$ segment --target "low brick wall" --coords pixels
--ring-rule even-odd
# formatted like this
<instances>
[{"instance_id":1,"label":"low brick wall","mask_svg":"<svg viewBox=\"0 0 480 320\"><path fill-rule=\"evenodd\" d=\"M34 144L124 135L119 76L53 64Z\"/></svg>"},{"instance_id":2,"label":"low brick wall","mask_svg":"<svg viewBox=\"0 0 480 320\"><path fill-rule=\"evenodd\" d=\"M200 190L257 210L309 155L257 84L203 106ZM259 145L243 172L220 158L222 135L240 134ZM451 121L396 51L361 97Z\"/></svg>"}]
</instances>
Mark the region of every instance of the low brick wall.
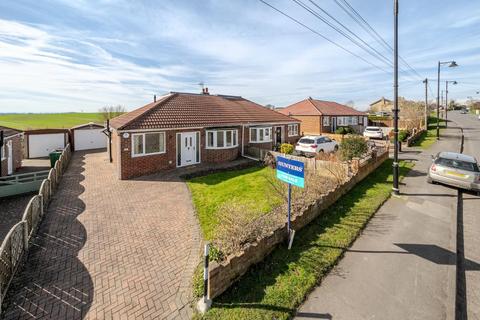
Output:
<instances>
[{"instance_id":1,"label":"low brick wall","mask_svg":"<svg viewBox=\"0 0 480 320\"><path fill-rule=\"evenodd\" d=\"M279 244L287 239L286 230L286 225L285 225L253 243L252 243L241 252L228 256L226 260L219 263L212 261L209 271L209 294L210 298L214 298L220 295L244 274L251 266L260 262ZM294 216L291 222L293 229L297 231L304 227L321 214L334 203L343 195L352 189L357 183L361 181L388 159L388 152L384 152L382 155L372 158L360 165L357 173L346 182L323 196L305 210L302 214Z\"/></svg>"}]
</instances>

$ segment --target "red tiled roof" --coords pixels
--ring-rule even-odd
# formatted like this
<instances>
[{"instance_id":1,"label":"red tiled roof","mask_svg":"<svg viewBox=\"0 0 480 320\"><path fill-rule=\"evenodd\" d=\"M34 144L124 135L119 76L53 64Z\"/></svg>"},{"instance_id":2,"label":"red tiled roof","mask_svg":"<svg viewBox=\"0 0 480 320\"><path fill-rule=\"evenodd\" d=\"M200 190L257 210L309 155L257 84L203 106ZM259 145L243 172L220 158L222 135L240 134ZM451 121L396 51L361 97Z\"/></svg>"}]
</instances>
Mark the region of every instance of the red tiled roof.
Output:
<instances>
[{"instance_id":1,"label":"red tiled roof","mask_svg":"<svg viewBox=\"0 0 480 320\"><path fill-rule=\"evenodd\" d=\"M335 102L319 100L309 98L306 99L279 110L279 112L284 114L293 116L298 115L322 115L337 116L366 115L366 113L359 111L345 105L340 104Z\"/></svg>"},{"instance_id":2,"label":"red tiled roof","mask_svg":"<svg viewBox=\"0 0 480 320\"><path fill-rule=\"evenodd\" d=\"M153 102L131 112L118 116L110 121L110 125L114 128L124 130L168 128L199 127L203 127L232 124L267 123L292 122L298 122L298 121L278 112L274 111L241 97L233 96L181 93L174 92L160 98L157 102Z\"/></svg>"}]
</instances>

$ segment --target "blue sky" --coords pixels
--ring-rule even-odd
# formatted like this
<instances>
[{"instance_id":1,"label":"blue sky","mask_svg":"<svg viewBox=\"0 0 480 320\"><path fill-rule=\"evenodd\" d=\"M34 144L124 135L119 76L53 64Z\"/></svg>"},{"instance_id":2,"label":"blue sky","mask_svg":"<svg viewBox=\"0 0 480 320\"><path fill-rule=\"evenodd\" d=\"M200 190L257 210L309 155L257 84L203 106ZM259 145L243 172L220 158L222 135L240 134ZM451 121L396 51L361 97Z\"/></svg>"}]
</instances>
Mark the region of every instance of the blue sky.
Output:
<instances>
[{"instance_id":1,"label":"blue sky","mask_svg":"<svg viewBox=\"0 0 480 320\"><path fill-rule=\"evenodd\" d=\"M47 0L41 1L7 0L0 2L0 112L39 112L96 111L104 105L124 105L130 110L150 102L154 93L160 95L170 91L200 92L199 82L205 82L211 93L240 95L262 104L287 105L310 96L316 98L341 102L354 101L356 108L365 109L369 103L382 96L392 97L392 68L367 54L290 0L265 0L356 54L384 68L387 72L375 68L294 23L257 0L213 0L195 1ZM456 59L460 68L442 68L443 79L457 80L459 84L449 89L449 97L462 100L480 90L480 3L476 1L433 1L400 0L400 55L424 78L436 79L436 62ZM393 45L392 0L349 0L350 4L363 16L388 43ZM392 54L375 41L332 0L314 0L317 4L359 35L363 40L390 59ZM409 73L401 73L399 94L410 99L423 99L424 90L420 78ZM431 89L436 88L436 82L431 82Z\"/></svg>"}]
</instances>

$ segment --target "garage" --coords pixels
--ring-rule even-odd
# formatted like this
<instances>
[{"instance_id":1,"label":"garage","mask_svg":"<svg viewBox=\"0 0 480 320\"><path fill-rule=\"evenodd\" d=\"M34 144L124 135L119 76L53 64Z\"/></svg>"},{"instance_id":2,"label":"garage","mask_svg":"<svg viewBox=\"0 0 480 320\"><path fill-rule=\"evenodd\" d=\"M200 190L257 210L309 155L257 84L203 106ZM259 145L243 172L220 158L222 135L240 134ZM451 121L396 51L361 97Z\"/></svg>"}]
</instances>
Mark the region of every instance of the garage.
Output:
<instances>
[{"instance_id":1,"label":"garage","mask_svg":"<svg viewBox=\"0 0 480 320\"><path fill-rule=\"evenodd\" d=\"M63 149L67 144L69 140L68 129L42 129L40 130L33 130L25 131L24 135L26 143L26 158L34 158L47 157L49 153L57 149Z\"/></svg>"},{"instance_id":2,"label":"garage","mask_svg":"<svg viewBox=\"0 0 480 320\"><path fill-rule=\"evenodd\" d=\"M107 136L102 132L106 129L101 125L93 123L87 123L89 124L80 125L75 127L71 129L73 134L73 146L75 151L88 150L106 148L107 146Z\"/></svg>"}]
</instances>

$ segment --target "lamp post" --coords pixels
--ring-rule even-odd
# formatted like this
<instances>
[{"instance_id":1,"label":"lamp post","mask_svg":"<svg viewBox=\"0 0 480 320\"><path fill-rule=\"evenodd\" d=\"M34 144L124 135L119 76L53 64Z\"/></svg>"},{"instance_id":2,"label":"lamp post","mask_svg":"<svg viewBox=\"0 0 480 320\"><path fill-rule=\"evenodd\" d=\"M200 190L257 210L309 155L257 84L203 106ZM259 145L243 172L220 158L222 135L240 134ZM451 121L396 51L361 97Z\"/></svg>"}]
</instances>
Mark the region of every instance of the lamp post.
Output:
<instances>
[{"instance_id":1,"label":"lamp post","mask_svg":"<svg viewBox=\"0 0 480 320\"><path fill-rule=\"evenodd\" d=\"M438 141L440 137L439 134L439 114L440 94L440 68L442 65L449 64L449 67L456 67L458 66L456 62L452 60L453 61L448 61L444 62L438 61L437 81L437 124L436 137Z\"/></svg>"},{"instance_id":2,"label":"lamp post","mask_svg":"<svg viewBox=\"0 0 480 320\"><path fill-rule=\"evenodd\" d=\"M451 84L455 85L459 82L455 81L451 81L447 80L445 82L446 86L445 91L445 101L446 105L445 112L445 126L448 127L448 83L453 83Z\"/></svg>"},{"instance_id":3,"label":"lamp post","mask_svg":"<svg viewBox=\"0 0 480 320\"><path fill-rule=\"evenodd\" d=\"M424 114L425 120L424 118L425 124L425 130L428 131L428 78L424 78L426 79L422 81L425 85L425 107Z\"/></svg>"},{"instance_id":4,"label":"lamp post","mask_svg":"<svg viewBox=\"0 0 480 320\"><path fill-rule=\"evenodd\" d=\"M399 195L399 183L398 152L399 147L398 142L398 0L394 0L394 107L393 111L394 115L394 149L393 172L393 182L392 191L394 195Z\"/></svg>"}]
</instances>

